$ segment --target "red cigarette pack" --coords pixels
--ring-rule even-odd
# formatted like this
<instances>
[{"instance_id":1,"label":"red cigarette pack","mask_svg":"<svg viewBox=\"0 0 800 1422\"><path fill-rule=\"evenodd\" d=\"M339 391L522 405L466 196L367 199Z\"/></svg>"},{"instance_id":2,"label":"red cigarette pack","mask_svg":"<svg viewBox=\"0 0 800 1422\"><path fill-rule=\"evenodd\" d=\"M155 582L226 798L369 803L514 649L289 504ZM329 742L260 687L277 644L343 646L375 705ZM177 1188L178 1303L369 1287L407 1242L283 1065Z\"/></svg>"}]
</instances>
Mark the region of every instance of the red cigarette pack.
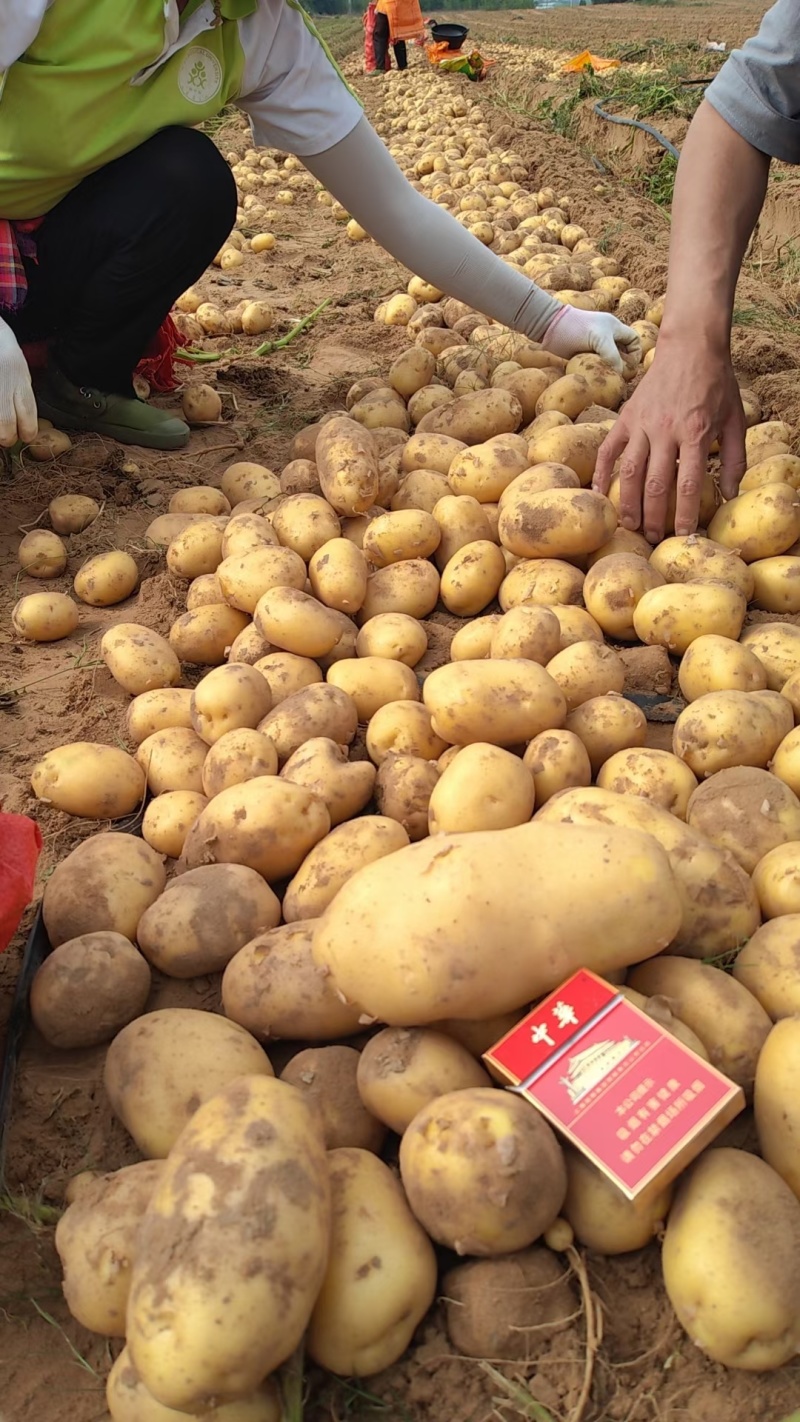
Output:
<instances>
[{"instance_id":1,"label":"red cigarette pack","mask_svg":"<svg viewBox=\"0 0 800 1422\"><path fill-rule=\"evenodd\" d=\"M534 1008L483 1057L489 1073L531 1102L566 1139L586 1156L632 1200L656 1193L677 1176L744 1107L743 1091L594 973L582 969Z\"/></svg>"}]
</instances>

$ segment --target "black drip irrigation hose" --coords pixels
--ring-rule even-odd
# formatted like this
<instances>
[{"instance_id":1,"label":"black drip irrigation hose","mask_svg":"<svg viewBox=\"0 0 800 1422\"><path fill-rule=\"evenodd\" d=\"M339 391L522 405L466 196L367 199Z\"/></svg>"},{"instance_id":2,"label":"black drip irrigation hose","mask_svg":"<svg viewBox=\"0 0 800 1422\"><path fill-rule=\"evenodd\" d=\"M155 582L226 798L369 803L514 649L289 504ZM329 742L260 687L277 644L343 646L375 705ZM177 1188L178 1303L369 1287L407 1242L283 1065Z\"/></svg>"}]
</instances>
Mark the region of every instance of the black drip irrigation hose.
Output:
<instances>
[{"instance_id":1,"label":"black drip irrigation hose","mask_svg":"<svg viewBox=\"0 0 800 1422\"><path fill-rule=\"evenodd\" d=\"M607 121L616 124L634 127L650 135L672 156L678 161L681 152L676 146L654 127L642 121L637 120L611 114L605 111L602 101L597 100L594 105L594 112Z\"/></svg>"}]
</instances>

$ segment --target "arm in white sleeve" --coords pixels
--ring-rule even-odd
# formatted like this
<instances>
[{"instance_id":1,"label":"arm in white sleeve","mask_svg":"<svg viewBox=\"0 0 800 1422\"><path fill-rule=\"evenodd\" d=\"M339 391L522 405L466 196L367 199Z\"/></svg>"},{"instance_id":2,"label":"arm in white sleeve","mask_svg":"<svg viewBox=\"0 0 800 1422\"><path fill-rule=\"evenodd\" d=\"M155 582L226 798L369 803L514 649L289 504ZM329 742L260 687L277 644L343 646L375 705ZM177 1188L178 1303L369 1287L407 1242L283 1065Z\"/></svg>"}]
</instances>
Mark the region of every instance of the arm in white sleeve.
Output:
<instances>
[{"instance_id":1,"label":"arm in white sleeve","mask_svg":"<svg viewBox=\"0 0 800 1422\"><path fill-rule=\"evenodd\" d=\"M593 350L621 369L619 350L635 355L639 338L613 316L567 308L512 265L504 262L441 207L418 192L408 182L365 117L346 138L324 152L304 157L304 164L380 245L418 276L494 320L546 345L557 353L570 355L580 350Z\"/></svg>"}]
</instances>

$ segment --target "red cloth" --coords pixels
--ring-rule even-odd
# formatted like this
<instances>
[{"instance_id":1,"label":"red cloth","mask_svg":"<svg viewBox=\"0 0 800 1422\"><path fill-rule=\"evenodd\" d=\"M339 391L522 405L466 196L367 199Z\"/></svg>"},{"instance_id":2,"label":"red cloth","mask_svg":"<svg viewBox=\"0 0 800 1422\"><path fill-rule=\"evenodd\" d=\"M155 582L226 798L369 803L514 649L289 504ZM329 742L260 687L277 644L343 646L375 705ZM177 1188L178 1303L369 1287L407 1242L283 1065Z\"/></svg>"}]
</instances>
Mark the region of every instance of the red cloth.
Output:
<instances>
[{"instance_id":1,"label":"red cloth","mask_svg":"<svg viewBox=\"0 0 800 1422\"><path fill-rule=\"evenodd\" d=\"M23 262L23 257L35 260L36 245L33 235L43 219L39 218L13 222L0 218L0 309L15 311L21 307L27 294L27 278Z\"/></svg>"},{"instance_id":2,"label":"red cloth","mask_svg":"<svg viewBox=\"0 0 800 1422\"><path fill-rule=\"evenodd\" d=\"M374 44L374 34L376 14L376 0L371 0L362 18L365 33L364 52L365 70L370 73L376 69L376 64ZM391 58L387 50L384 63L384 69L388 71L391 67Z\"/></svg>"},{"instance_id":3,"label":"red cloth","mask_svg":"<svg viewBox=\"0 0 800 1422\"><path fill-rule=\"evenodd\" d=\"M38 826L24 815L0 813L0 952L5 951L18 928L22 915L32 898L37 863L42 846L42 838Z\"/></svg>"},{"instance_id":4,"label":"red cloth","mask_svg":"<svg viewBox=\"0 0 800 1422\"><path fill-rule=\"evenodd\" d=\"M173 362L175 351L188 343L186 337L178 330L169 314L165 319L150 346L136 368L136 372L149 382L151 390L162 393L174 390L178 384L174 374Z\"/></svg>"}]
</instances>

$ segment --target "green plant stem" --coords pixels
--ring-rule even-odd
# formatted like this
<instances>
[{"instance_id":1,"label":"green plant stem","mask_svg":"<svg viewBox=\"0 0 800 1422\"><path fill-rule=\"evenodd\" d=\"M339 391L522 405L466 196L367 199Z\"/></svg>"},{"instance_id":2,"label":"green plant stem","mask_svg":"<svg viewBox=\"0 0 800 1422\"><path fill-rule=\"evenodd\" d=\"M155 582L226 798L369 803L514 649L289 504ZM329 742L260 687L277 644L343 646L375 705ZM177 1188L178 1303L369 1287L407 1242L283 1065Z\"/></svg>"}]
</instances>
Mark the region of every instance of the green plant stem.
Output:
<instances>
[{"instance_id":1,"label":"green plant stem","mask_svg":"<svg viewBox=\"0 0 800 1422\"><path fill-rule=\"evenodd\" d=\"M259 357L286 347L299 335L313 324L319 316L331 303L331 298L327 298L308 315L295 324L286 335L274 341L266 341L253 352L254 357Z\"/></svg>"}]
</instances>

